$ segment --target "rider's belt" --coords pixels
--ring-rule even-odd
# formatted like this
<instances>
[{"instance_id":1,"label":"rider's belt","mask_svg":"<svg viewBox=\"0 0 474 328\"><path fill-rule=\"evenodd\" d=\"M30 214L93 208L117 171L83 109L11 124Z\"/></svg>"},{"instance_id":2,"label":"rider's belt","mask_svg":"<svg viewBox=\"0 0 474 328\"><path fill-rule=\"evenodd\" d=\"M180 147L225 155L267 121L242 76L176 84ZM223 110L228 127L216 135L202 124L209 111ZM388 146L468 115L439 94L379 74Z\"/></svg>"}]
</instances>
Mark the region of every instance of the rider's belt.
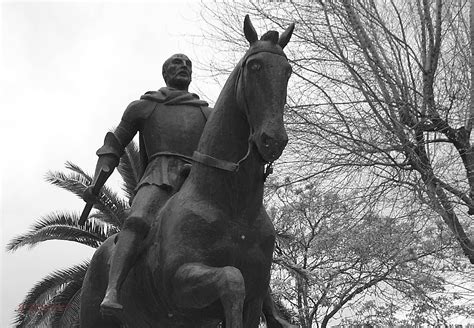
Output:
<instances>
[{"instance_id":1,"label":"rider's belt","mask_svg":"<svg viewBox=\"0 0 474 328\"><path fill-rule=\"evenodd\" d=\"M171 152L159 152L154 154L149 158L149 162L159 156L166 156L177 157L182 159L185 161L190 163L194 161L194 160L192 157L185 155L177 153Z\"/></svg>"}]
</instances>

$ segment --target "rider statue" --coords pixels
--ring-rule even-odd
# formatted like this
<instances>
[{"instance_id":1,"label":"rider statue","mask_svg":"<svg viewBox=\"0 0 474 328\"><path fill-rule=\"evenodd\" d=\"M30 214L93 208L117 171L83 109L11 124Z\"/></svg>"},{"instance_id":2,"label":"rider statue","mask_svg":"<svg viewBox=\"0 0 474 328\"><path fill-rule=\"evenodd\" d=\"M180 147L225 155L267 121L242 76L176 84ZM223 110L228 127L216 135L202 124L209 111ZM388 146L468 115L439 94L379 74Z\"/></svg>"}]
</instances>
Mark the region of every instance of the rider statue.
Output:
<instances>
[{"instance_id":1,"label":"rider statue","mask_svg":"<svg viewBox=\"0 0 474 328\"><path fill-rule=\"evenodd\" d=\"M144 171L135 191L130 210L116 241L115 250L112 256L108 276L108 284L104 298L100 306L102 314L119 317L123 307L119 298L121 286L138 257L141 244L145 239L158 212L168 199L178 191L186 178L191 166L193 153L197 148L199 140L212 109L195 94L187 92L191 81L192 64L189 58L182 54L175 54L164 62L162 72L166 86L156 91L148 91L138 100L133 102L127 107L117 128L112 132L106 134L104 144L97 152L98 157L94 178L91 185L85 190L83 198L89 205L97 200L97 193L118 165L125 148L139 131L140 154ZM274 327L294 327L281 318L268 292L263 305L263 311L269 321L277 322Z\"/></svg>"},{"instance_id":2,"label":"rider statue","mask_svg":"<svg viewBox=\"0 0 474 328\"><path fill-rule=\"evenodd\" d=\"M99 157L93 182L84 195L84 199L89 202L94 200L93 188L100 188L105 182L119 162L125 148L139 131L140 154L143 161L144 173L136 189L129 213L120 232L110 266L108 285L105 296L101 304L101 311L105 314L111 314L122 309L118 296L120 287L137 258L139 246L143 242L158 211L173 194L178 191L189 170L190 159L197 146L211 108L195 94L187 92L191 80L192 64L188 57L182 54L175 54L164 62L162 72L166 86L156 91L147 92L138 100L131 103L124 112L120 123L114 132L107 133L104 144L96 153Z\"/></svg>"}]
</instances>

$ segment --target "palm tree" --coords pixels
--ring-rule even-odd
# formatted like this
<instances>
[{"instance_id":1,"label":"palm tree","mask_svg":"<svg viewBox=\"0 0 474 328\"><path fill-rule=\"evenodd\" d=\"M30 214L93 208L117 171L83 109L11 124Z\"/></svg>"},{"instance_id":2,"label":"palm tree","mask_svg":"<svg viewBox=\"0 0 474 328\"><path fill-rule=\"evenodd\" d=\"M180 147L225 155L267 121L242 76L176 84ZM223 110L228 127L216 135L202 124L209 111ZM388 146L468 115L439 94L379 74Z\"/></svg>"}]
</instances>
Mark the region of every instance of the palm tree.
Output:
<instances>
[{"instance_id":1,"label":"palm tree","mask_svg":"<svg viewBox=\"0 0 474 328\"><path fill-rule=\"evenodd\" d=\"M136 144L132 142L126 148L119 165L118 170L123 180L123 190L125 194L125 199L107 187L103 188L97 204L93 207L98 211L92 214L84 226L78 225L80 213L70 212L54 212L40 219L25 233L14 238L7 246L7 251L14 251L25 246L33 247L39 243L50 240L63 240L72 241L96 248L100 246L107 238L120 231L123 222L129 205L128 199L132 197L142 171L139 153ZM78 327L79 315L80 294L84 277L90 262L86 261L73 267L53 272L34 285L24 299L16 314L15 323L16 327ZM69 191L81 198L86 187L90 185L92 177L75 164L67 162L65 166L68 172L47 172L46 179L49 183Z\"/></svg>"}]
</instances>

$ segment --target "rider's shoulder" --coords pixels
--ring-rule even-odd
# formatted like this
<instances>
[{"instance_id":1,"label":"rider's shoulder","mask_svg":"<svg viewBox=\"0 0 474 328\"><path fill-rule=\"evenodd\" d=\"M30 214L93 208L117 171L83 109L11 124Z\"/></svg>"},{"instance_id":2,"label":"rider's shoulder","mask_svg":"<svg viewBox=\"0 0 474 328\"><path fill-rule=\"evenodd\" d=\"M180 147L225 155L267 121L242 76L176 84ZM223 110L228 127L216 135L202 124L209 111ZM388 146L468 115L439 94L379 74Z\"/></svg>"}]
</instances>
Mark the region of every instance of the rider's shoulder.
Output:
<instances>
[{"instance_id":1,"label":"rider's shoulder","mask_svg":"<svg viewBox=\"0 0 474 328\"><path fill-rule=\"evenodd\" d=\"M138 100L136 100L130 103L127 107L124 113L123 117L128 119L128 120L132 119L136 119L145 118L149 116L153 110L155 106L152 102L142 99Z\"/></svg>"}]
</instances>

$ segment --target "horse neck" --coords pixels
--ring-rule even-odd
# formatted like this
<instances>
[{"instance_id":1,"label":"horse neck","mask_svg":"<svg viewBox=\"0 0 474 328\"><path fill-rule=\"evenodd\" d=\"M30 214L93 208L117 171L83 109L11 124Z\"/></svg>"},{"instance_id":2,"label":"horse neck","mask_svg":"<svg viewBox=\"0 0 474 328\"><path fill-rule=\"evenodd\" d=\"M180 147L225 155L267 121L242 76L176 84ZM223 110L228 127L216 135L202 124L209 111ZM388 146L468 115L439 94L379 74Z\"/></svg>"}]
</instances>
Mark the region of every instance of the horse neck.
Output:
<instances>
[{"instance_id":1,"label":"horse neck","mask_svg":"<svg viewBox=\"0 0 474 328\"><path fill-rule=\"evenodd\" d=\"M200 140L198 147L199 152L224 160L229 161L236 162L245 155L248 148L249 125L246 118L244 109L239 106L236 95L236 85L239 73L237 67L231 74L224 86L219 96L215 106L214 111L206 125Z\"/></svg>"},{"instance_id":2,"label":"horse neck","mask_svg":"<svg viewBox=\"0 0 474 328\"><path fill-rule=\"evenodd\" d=\"M196 187L197 192L209 202L232 215L237 217L242 216L249 218L256 216L255 212L260 210L263 196L263 165L258 152L253 143L249 145L250 128L245 113L245 109L240 106L236 98L236 86L238 75L238 69L235 69L226 83L217 101L212 114L203 132L198 148L198 152L223 160L235 163L244 158L249 150L249 156L241 163L238 172L230 172L197 163L193 166L190 177Z\"/></svg>"}]
</instances>

